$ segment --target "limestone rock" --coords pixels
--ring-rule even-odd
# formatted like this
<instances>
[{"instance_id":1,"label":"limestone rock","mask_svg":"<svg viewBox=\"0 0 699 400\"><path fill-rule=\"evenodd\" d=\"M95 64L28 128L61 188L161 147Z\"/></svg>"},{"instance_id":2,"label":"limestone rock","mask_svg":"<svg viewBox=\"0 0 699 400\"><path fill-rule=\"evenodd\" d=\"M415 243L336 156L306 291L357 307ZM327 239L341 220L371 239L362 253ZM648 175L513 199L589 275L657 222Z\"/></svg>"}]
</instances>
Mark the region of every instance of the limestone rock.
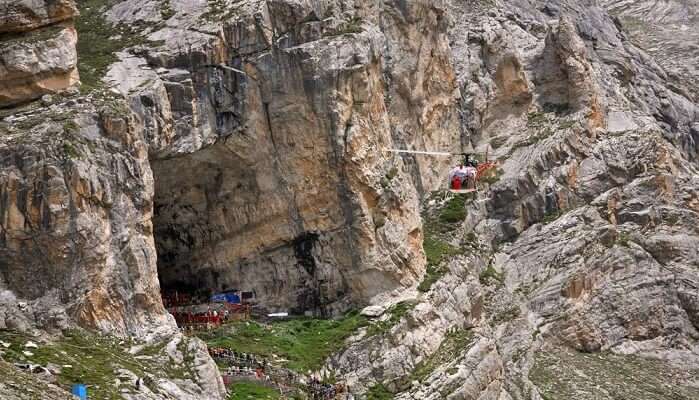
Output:
<instances>
[{"instance_id":1,"label":"limestone rock","mask_svg":"<svg viewBox=\"0 0 699 400\"><path fill-rule=\"evenodd\" d=\"M78 13L73 0L44 1L40 0L9 0L0 5L0 86L0 108L34 99L48 93L55 93L75 85L78 81L76 45L77 37L72 20Z\"/></svg>"},{"instance_id":2,"label":"limestone rock","mask_svg":"<svg viewBox=\"0 0 699 400\"><path fill-rule=\"evenodd\" d=\"M2 126L6 130L0 145L3 163L0 175L0 192L4 201L0 216L3 228L0 249L3 261L2 285L28 304L32 311L25 314L37 325L46 329L63 329L67 323L66 314L81 325L118 334L142 334L155 329L165 332L175 324L166 316L159 297L151 221L152 178L143 141L137 123L120 102L93 99L92 103L69 106L63 103L15 117ZM11 302L3 304L6 315L20 314Z\"/></svg>"},{"instance_id":3,"label":"limestone rock","mask_svg":"<svg viewBox=\"0 0 699 400\"><path fill-rule=\"evenodd\" d=\"M74 18L78 14L76 6L73 0L5 0L0 6L0 33L13 32L23 32L33 30L38 28Z\"/></svg>"},{"instance_id":4,"label":"limestone rock","mask_svg":"<svg viewBox=\"0 0 699 400\"><path fill-rule=\"evenodd\" d=\"M76 324L122 335L173 335L174 325L159 300L159 289L210 292L231 289L255 292L259 304L268 310L329 316L371 304L364 314L377 317L327 361L324 370L345 378L358 397L380 384L401 399L537 399L555 391L542 376L566 361L599 386L628 389L598 369L607 361L619 367L652 357L651 368L693 372L696 366L698 329L699 112L696 96L695 2L545 0L415 2L251 0L228 2L128 0L99 9L111 23L142 27L143 42L118 52L103 81L110 89L68 99L48 96L39 104L2 111L0 151L0 328L59 330ZM71 4L14 1L2 21L0 53L0 108L62 90L76 80ZM449 249L428 272L439 275L424 294L414 289L426 274L420 202L441 185L452 160L388 154L390 147L487 154L498 162L474 199L466 202L465 220L442 233L439 249ZM222 397L221 382L199 342L190 342L185 351L175 338L166 350L176 360L192 352L201 382L156 382L169 397L196 398L198 391ZM612 398L613 392L582 391L573 374L554 382L572 398ZM681 379L662 376L656 381L666 389ZM622 392L622 397L643 398L645 392ZM691 384L675 394L693 396Z\"/></svg>"},{"instance_id":5,"label":"limestone rock","mask_svg":"<svg viewBox=\"0 0 699 400\"><path fill-rule=\"evenodd\" d=\"M379 306L380 305L376 305L372 306L369 306L364 308L360 313L362 315L367 317L372 318L380 317L385 311L385 307Z\"/></svg>"},{"instance_id":6,"label":"limestone rock","mask_svg":"<svg viewBox=\"0 0 699 400\"><path fill-rule=\"evenodd\" d=\"M44 94L56 92L74 85L79 80L76 67L77 59L75 48L77 37L74 27L68 26L56 26L41 29L24 34L18 34L0 42L0 106L6 106L39 97Z\"/></svg>"}]
</instances>

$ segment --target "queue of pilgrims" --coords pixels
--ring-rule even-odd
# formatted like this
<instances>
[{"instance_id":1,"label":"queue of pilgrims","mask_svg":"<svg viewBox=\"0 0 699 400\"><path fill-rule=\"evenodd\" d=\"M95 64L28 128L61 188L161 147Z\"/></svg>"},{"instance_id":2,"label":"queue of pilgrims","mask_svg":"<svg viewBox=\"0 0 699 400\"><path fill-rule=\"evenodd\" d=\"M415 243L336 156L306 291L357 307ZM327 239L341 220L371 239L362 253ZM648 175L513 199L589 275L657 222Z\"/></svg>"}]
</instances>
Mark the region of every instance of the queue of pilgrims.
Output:
<instances>
[{"instance_id":1,"label":"queue of pilgrims","mask_svg":"<svg viewBox=\"0 0 699 400\"><path fill-rule=\"evenodd\" d=\"M226 364L227 367L223 374L224 376L245 377L274 382L275 386L280 388L296 386L301 386L306 388L311 400L329 400L341 398L341 394L347 393L346 388L341 384L334 385L322 382L318 377L312 376L309 378L301 377L288 370L281 368L275 368L268 364L267 360L254 354L239 352L225 348L215 348L209 348L209 354L220 363Z\"/></svg>"}]
</instances>

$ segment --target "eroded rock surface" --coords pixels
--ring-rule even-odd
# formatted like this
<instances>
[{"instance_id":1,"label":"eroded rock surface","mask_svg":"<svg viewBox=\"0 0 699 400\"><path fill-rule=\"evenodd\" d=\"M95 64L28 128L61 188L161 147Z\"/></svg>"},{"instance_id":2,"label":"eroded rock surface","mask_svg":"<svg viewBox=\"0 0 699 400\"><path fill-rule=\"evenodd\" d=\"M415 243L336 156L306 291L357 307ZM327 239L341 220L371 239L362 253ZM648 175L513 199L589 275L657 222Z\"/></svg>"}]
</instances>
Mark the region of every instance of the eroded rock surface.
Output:
<instances>
[{"instance_id":1,"label":"eroded rock surface","mask_svg":"<svg viewBox=\"0 0 699 400\"><path fill-rule=\"evenodd\" d=\"M8 0L0 4L0 107L5 107L35 99L45 94L60 92L73 86L78 82L77 59L76 47L77 35L72 21L77 14L77 9L73 0L48 1Z\"/></svg>"},{"instance_id":2,"label":"eroded rock surface","mask_svg":"<svg viewBox=\"0 0 699 400\"><path fill-rule=\"evenodd\" d=\"M405 8L392 3L367 7L358 4L262 2L247 1L220 14L204 7L185 10L173 5L174 14L163 29L149 34L151 40L164 40L166 45L151 49L141 58L126 57L112 67L106 79L114 81L145 121L154 121L147 129L155 180L155 234L162 286L169 288L235 289L254 290L259 301L271 310L324 313L345 310L352 304L365 304L372 298L415 284L424 271L418 199L423 188L434 189L445 163L387 157L384 150L408 145L458 148L459 132L454 96L458 94L448 56L443 9L418 3ZM108 12L112 20L133 24L150 17L128 11L142 6L142 2L125 2ZM183 58L178 47L185 32L194 43Z\"/></svg>"},{"instance_id":3,"label":"eroded rock surface","mask_svg":"<svg viewBox=\"0 0 699 400\"><path fill-rule=\"evenodd\" d=\"M97 7L106 25L137 28L138 40L129 37L107 66L100 88L88 96L44 98L44 106L6 111L0 126L0 250L0 326L24 330L65 328L76 324L122 335L171 334L174 325L159 302L159 289L209 292L233 288L253 291L267 310L328 315L372 304L374 321L328 361L325 370L345 379L358 397L380 390L404 399L673 398L692 398L696 393L699 328L698 217L699 110L696 101L695 3L687 2L607 1L306 1L170 2L129 0ZM6 106L54 90L40 79L71 83L75 59L71 51L73 8L58 1L57 10L37 3L31 16L16 2L0 43L1 98ZM499 162L475 199L467 201L464 218L425 242L428 266L423 253L426 216L449 204L428 195L440 186L452 160L386 153L395 147L458 152L476 150ZM666 373L631 388L605 368L641 373L638 364ZM35 28L53 35L28 43L11 41L36 34ZM569 365L578 372L555 375L550 365ZM209 375L207 392L217 393L217 379Z\"/></svg>"}]
</instances>

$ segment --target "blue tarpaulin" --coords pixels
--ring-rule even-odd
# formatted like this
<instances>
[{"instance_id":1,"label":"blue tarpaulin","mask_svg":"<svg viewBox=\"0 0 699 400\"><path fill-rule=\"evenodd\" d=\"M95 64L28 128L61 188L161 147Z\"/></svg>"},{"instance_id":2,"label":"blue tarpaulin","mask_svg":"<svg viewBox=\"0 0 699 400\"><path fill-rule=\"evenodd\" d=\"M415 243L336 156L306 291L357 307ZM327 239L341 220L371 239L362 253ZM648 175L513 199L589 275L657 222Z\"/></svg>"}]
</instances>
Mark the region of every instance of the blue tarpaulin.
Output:
<instances>
[{"instance_id":1,"label":"blue tarpaulin","mask_svg":"<svg viewBox=\"0 0 699 400\"><path fill-rule=\"evenodd\" d=\"M237 294L233 293L219 293L221 294L216 294L211 297L211 301L214 302L226 302L232 304L240 304L241 302L240 298Z\"/></svg>"},{"instance_id":2,"label":"blue tarpaulin","mask_svg":"<svg viewBox=\"0 0 699 400\"><path fill-rule=\"evenodd\" d=\"M80 399L83 400L87 400L87 387L83 384L74 384L72 387L72 394L76 396Z\"/></svg>"},{"instance_id":3,"label":"blue tarpaulin","mask_svg":"<svg viewBox=\"0 0 699 400\"><path fill-rule=\"evenodd\" d=\"M233 293L229 293L225 295L226 299L226 302L233 304L239 304L241 303L241 299L240 298L237 294Z\"/></svg>"},{"instance_id":4,"label":"blue tarpaulin","mask_svg":"<svg viewBox=\"0 0 699 400\"><path fill-rule=\"evenodd\" d=\"M211 301L214 302L225 302L226 300L226 295L224 294L214 294L213 296L212 294Z\"/></svg>"}]
</instances>

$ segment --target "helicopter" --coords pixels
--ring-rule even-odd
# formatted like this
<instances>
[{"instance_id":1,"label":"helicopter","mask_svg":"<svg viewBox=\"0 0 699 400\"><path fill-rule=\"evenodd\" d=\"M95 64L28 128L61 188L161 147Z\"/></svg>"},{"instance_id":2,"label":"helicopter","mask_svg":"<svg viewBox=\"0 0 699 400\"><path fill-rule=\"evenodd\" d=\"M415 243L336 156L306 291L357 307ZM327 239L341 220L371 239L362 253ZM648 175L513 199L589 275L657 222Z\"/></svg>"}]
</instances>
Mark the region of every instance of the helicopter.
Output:
<instances>
[{"instance_id":1,"label":"helicopter","mask_svg":"<svg viewBox=\"0 0 699 400\"><path fill-rule=\"evenodd\" d=\"M496 167L497 161L489 161L488 156L488 150L484 153L458 153L434 151L413 150L399 149L387 149L387 152L407 154L413 154L431 156L463 156L464 159L460 166L467 165L470 167L464 168L464 173L459 172L459 167L453 169L449 175L449 192L456 193L462 194L476 192L479 179L489 170ZM480 163L471 156L484 155L484 161Z\"/></svg>"}]
</instances>

